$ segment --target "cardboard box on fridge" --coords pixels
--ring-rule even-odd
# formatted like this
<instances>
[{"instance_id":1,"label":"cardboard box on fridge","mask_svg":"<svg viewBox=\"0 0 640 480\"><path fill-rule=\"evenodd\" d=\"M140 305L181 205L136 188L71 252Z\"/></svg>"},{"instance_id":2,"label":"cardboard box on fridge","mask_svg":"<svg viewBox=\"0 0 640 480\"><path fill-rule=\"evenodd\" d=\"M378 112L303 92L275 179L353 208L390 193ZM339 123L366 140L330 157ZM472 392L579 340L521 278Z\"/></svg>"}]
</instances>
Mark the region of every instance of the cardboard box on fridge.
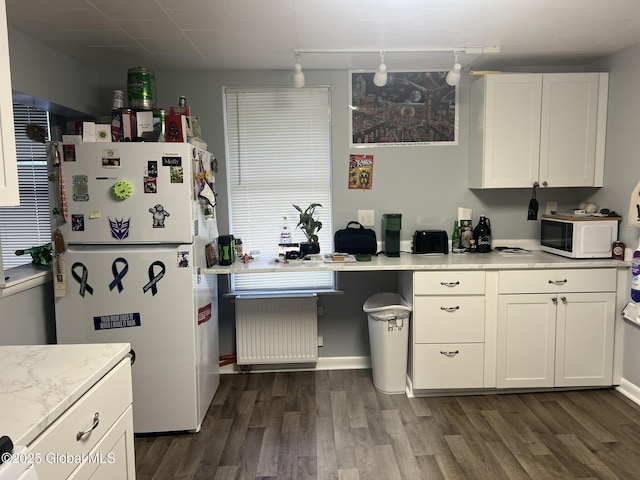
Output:
<instances>
[{"instance_id":1,"label":"cardboard box on fridge","mask_svg":"<svg viewBox=\"0 0 640 480\"><path fill-rule=\"evenodd\" d=\"M187 138L187 121L185 115L170 115L165 116L165 142L186 142Z\"/></svg>"}]
</instances>

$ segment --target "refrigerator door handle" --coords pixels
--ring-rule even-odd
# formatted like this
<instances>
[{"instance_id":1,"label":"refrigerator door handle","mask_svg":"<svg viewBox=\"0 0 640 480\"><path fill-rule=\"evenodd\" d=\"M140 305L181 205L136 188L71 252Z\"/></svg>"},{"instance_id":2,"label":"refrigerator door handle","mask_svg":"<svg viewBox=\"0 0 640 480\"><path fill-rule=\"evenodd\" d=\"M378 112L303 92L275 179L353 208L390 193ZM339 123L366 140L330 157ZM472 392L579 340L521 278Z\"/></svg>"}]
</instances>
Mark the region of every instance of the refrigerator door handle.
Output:
<instances>
[{"instance_id":1,"label":"refrigerator door handle","mask_svg":"<svg viewBox=\"0 0 640 480\"><path fill-rule=\"evenodd\" d=\"M136 354L134 350L132 349L131 349L128 355L130 358L131 365L133 365L135 362L136 358Z\"/></svg>"}]
</instances>

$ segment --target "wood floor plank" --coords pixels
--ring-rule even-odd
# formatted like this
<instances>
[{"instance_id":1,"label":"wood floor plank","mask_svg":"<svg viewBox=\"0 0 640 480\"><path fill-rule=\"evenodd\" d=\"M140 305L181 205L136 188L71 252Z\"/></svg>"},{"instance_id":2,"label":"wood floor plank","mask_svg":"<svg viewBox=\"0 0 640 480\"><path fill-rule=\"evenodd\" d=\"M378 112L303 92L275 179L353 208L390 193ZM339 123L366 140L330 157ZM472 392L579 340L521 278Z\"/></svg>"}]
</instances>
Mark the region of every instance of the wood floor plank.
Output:
<instances>
[{"instance_id":1,"label":"wood floor plank","mask_svg":"<svg viewBox=\"0 0 640 480\"><path fill-rule=\"evenodd\" d=\"M347 371L285 372L265 372L224 376L198 434L182 432L135 436L137 480L271 479L278 480L358 479L379 480L458 480L635 479L640 468L640 407L613 389L448 397L408 398L404 395L385 395L374 389L369 370Z\"/></svg>"},{"instance_id":2,"label":"wood floor plank","mask_svg":"<svg viewBox=\"0 0 640 480\"><path fill-rule=\"evenodd\" d=\"M333 419L330 417L317 417L317 478L320 480L333 479L337 479L337 463L335 441L333 426Z\"/></svg>"},{"instance_id":3,"label":"wood floor plank","mask_svg":"<svg viewBox=\"0 0 640 480\"><path fill-rule=\"evenodd\" d=\"M402 478L419 478L420 474L420 470L413 451L411 443L406 433L405 427L397 410L387 410L383 411L384 422L391 441L391 444Z\"/></svg>"}]
</instances>

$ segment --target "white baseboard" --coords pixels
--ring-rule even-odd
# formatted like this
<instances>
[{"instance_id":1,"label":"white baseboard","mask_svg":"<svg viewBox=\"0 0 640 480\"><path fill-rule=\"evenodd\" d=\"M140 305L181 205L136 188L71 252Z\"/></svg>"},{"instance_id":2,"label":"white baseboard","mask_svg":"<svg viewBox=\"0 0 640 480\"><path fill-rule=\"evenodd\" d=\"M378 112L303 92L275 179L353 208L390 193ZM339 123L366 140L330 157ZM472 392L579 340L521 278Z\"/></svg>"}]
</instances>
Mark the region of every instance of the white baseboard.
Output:
<instances>
[{"instance_id":1,"label":"white baseboard","mask_svg":"<svg viewBox=\"0 0 640 480\"><path fill-rule=\"evenodd\" d=\"M262 372L309 371L333 370L356 369L367 369L371 368L371 361L369 356L355 356L353 357L320 357L316 363L304 364L285 364L263 365L252 365L250 371L253 372ZM220 368L220 374L230 374L243 373L240 367L236 364L230 364Z\"/></svg>"},{"instance_id":2,"label":"white baseboard","mask_svg":"<svg viewBox=\"0 0 640 480\"><path fill-rule=\"evenodd\" d=\"M640 386L636 385L629 381L622 377L620 385L615 389L627 397L635 403L640 405Z\"/></svg>"}]
</instances>

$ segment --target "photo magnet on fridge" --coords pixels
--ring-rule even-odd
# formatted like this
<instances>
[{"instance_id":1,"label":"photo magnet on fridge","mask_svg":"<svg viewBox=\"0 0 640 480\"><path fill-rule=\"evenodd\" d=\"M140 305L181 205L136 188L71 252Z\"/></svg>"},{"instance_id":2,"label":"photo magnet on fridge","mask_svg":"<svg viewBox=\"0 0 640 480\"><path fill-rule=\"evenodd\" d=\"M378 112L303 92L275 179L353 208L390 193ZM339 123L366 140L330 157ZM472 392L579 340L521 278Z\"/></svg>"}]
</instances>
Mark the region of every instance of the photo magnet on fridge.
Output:
<instances>
[{"instance_id":1,"label":"photo magnet on fridge","mask_svg":"<svg viewBox=\"0 0 640 480\"><path fill-rule=\"evenodd\" d=\"M178 262L178 267L180 268L184 268L189 267L189 251L179 251L177 252Z\"/></svg>"},{"instance_id":2,"label":"photo magnet on fridge","mask_svg":"<svg viewBox=\"0 0 640 480\"><path fill-rule=\"evenodd\" d=\"M85 231L85 226L84 215L82 214L73 214L71 215L72 221L72 231Z\"/></svg>"},{"instance_id":3,"label":"photo magnet on fridge","mask_svg":"<svg viewBox=\"0 0 640 480\"><path fill-rule=\"evenodd\" d=\"M145 176L143 181L144 183L144 193L157 193L157 177L147 176Z\"/></svg>"},{"instance_id":4,"label":"photo magnet on fridge","mask_svg":"<svg viewBox=\"0 0 640 480\"><path fill-rule=\"evenodd\" d=\"M84 175L75 175L72 177L73 181L73 192L72 197L74 201L89 201L88 182L88 176Z\"/></svg>"}]
</instances>

